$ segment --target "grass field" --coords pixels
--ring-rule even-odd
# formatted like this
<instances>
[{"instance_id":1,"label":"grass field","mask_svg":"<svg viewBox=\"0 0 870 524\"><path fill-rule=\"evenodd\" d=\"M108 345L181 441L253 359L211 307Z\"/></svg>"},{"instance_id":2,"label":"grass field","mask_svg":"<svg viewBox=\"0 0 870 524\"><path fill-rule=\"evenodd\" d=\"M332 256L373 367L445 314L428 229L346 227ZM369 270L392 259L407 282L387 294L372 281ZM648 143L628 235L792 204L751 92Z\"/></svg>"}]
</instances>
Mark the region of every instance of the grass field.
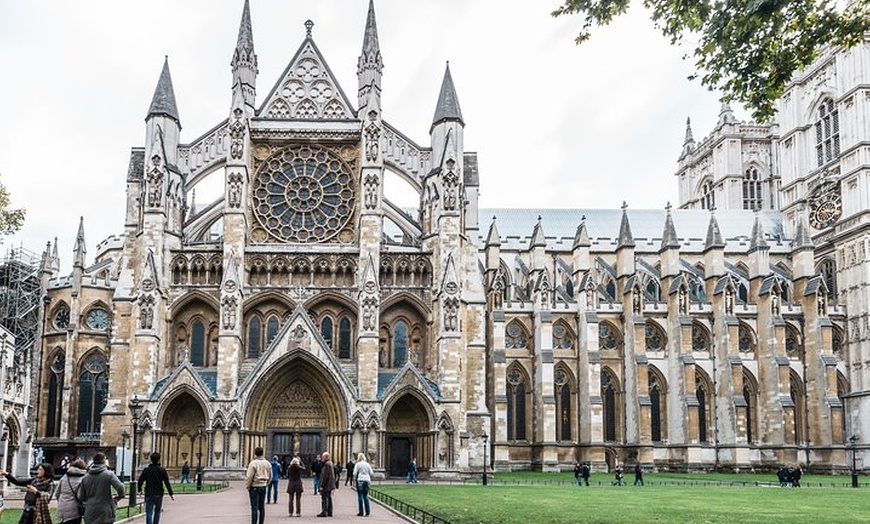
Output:
<instances>
[{"instance_id":1,"label":"grass field","mask_svg":"<svg viewBox=\"0 0 870 524\"><path fill-rule=\"evenodd\" d=\"M662 484L695 485L709 484L754 485L777 484L776 474L755 474L749 473L743 474L721 473L692 473L644 472L644 482L651 485ZM575 480L572 472L548 473L524 471L517 472L489 474L489 481L496 484L552 484L557 483L574 484ZM851 477L846 475L805 475L801 478L801 484L806 487L837 487L851 484ZM606 473L593 473L590 478L590 484L597 485L609 485L613 479L613 475ZM624 483L632 484L634 480L633 472L626 472ZM468 483L480 483L482 475L467 480ZM870 486L870 479L861 476L860 483Z\"/></svg>"},{"instance_id":2,"label":"grass field","mask_svg":"<svg viewBox=\"0 0 870 524\"><path fill-rule=\"evenodd\" d=\"M456 524L524 524L528 523L553 524L643 524L652 523L699 524L761 523L770 524L801 524L870 523L870 493L867 488L853 489L844 487L787 489L776 487L754 487L656 485L612 487L608 485L579 488L568 485L494 485L486 486L432 485L412 485L375 485L376 490Z\"/></svg>"}]
</instances>

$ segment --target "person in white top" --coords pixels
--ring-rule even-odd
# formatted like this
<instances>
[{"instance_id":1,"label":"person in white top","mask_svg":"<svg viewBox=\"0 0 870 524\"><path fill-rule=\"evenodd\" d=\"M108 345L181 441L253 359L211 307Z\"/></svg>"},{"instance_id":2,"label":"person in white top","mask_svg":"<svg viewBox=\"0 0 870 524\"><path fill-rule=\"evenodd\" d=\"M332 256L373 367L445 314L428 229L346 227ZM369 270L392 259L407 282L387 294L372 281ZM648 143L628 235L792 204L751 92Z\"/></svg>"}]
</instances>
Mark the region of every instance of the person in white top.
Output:
<instances>
[{"instance_id":1,"label":"person in white top","mask_svg":"<svg viewBox=\"0 0 870 524\"><path fill-rule=\"evenodd\" d=\"M357 516L369 516L371 511L369 496L369 488L373 471L364 453L359 453L357 462L354 467L353 475L356 485L358 497L358 512Z\"/></svg>"}]
</instances>

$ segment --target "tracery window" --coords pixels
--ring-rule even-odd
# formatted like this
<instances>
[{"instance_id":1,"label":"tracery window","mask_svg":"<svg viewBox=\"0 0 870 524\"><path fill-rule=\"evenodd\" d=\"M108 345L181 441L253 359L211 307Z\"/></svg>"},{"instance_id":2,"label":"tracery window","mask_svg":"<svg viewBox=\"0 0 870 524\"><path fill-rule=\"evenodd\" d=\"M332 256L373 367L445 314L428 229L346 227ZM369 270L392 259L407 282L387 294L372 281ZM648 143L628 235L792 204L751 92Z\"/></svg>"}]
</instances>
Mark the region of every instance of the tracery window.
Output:
<instances>
[{"instance_id":1,"label":"tracery window","mask_svg":"<svg viewBox=\"0 0 870 524\"><path fill-rule=\"evenodd\" d=\"M261 351L262 322L258 316L254 316L249 320L248 329L247 357L250 359L254 359L259 358Z\"/></svg>"},{"instance_id":2,"label":"tracery window","mask_svg":"<svg viewBox=\"0 0 870 524\"><path fill-rule=\"evenodd\" d=\"M393 336L392 340L393 344L393 367L401 367L406 363L408 355L408 329L407 325L404 321L400 320L394 325L393 332Z\"/></svg>"},{"instance_id":3,"label":"tracery window","mask_svg":"<svg viewBox=\"0 0 870 524\"><path fill-rule=\"evenodd\" d=\"M426 363L425 343L420 319L409 318L403 314L397 318L387 313L385 323L381 325L379 339L379 367L384 368L399 368L410 362L419 369L425 369ZM339 322L338 335L339 339L338 350L339 358L352 358L351 341L352 324L350 318L344 317ZM345 353L348 357L341 357Z\"/></svg>"},{"instance_id":4,"label":"tracery window","mask_svg":"<svg viewBox=\"0 0 870 524\"><path fill-rule=\"evenodd\" d=\"M756 348L755 337L751 329L746 324L740 323L738 331L738 347L740 352L754 352Z\"/></svg>"},{"instance_id":5,"label":"tracery window","mask_svg":"<svg viewBox=\"0 0 870 524\"><path fill-rule=\"evenodd\" d=\"M828 297L835 298L837 293L836 262L832 259L826 259L819 265L818 272L822 277L827 288L827 293Z\"/></svg>"},{"instance_id":6,"label":"tracery window","mask_svg":"<svg viewBox=\"0 0 870 524\"><path fill-rule=\"evenodd\" d=\"M794 430L793 435L794 439L792 443L800 444L805 442L805 423L806 403L804 385L799 375L794 370L790 370L790 396L794 404Z\"/></svg>"},{"instance_id":7,"label":"tracery window","mask_svg":"<svg viewBox=\"0 0 870 524\"><path fill-rule=\"evenodd\" d=\"M280 331L282 321L277 313L271 313L264 315L258 312L254 312L249 315L247 330L247 358L252 359L259 358L277 336Z\"/></svg>"},{"instance_id":8,"label":"tracery window","mask_svg":"<svg viewBox=\"0 0 870 524\"><path fill-rule=\"evenodd\" d=\"M58 352L54 357L50 365L50 374L48 388L48 397L46 429L45 437L59 437L63 412L63 397L62 393L64 386L64 375L65 359L62 353Z\"/></svg>"},{"instance_id":9,"label":"tracery window","mask_svg":"<svg viewBox=\"0 0 870 524\"><path fill-rule=\"evenodd\" d=\"M815 125L817 164L820 167L824 165L839 156L840 150L839 123L839 116L837 107L833 99L829 98L822 103L818 111L818 118Z\"/></svg>"},{"instance_id":10,"label":"tracery window","mask_svg":"<svg viewBox=\"0 0 870 524\"><path fill-rule=\"evenodd\" d=\"M601 395L603 403L604 419L604 441L613 442L617 440L617 427L618 423L617 419L618 413L617 409L618 395L618 388L615 377L609 372L601 371Z\"/></svg>"},{"instance_id":11,"label":"tracery window","mask_svg":"<svg viewBox=\"0 0 870 524\"><path fill-rule=\"evenodd\" d=\"M525 330L522 326L520 321L515 320L509 324L506 329L505 346L508 350L512 348L523 349L529 347L529 337Z\"/></svg>"},{"instance_id":12,"label":"tracery window","mask_svg":"<svg viewBox=\"0 0 870 524\"><path fill-rule=\"evenodd\" d=\"M647 351L660 351L664 350L665 344L665 336L661 329L656 324L649 320L645 325L645 343Z\"/></svg>"},{"instance_id":13,"label":"tracery window","mask_svg":"<svg viewBox=\"0 0 870 524\"><path fill-rule=\"evenodd\" d=\"M98 439L101 428L101 413L106 406L108 387L106 358L101 354L94 354L86 359L79 377L77 435L86 436L92 439Z\"/></svg>"},{"instance_id":14,"label":"tracery window","mask_svg":"<svg viewBox=\"0 0 870 524\"><path fill-rule=\"evenodd\" d=\"M755 436L755 427L757 419L757 410L756 389L753 381L744 370L743 385L743 397L746 404L745 410L746 416L745 424L746 426L746 435L747 443L753 443Z\"/></svg>"},{"instance_id":15,"label":"tracery window","mask_svg":"<svg viewBox=\"0 0 870 524\"><path fill-rule=\"evenodd\" d=\"M333 322L332 318L328 316L324 316L321 322L321 335L328 348L333 349Z\"/></svg>"},{"instance_id":16,"label":"tracery window","mask_svg":"<svg viewBox=\"0 0 870 524\"><path fill-rule=\"evenodd\" d=\"M352 183L351 169L343 159L333 151L315 146L303 146L297 148L285 149L274 154L261 165L252 186L254 216L263 228L276 238L286 242L324 242L336 237L350 220L354 206L354 193Z\"/></svg>"},{"instance_id":17,"label":"tracery window","mask_svg":"<svg viewBox=\"0 0 870 524\"><path fill-rule=\"evenodd\" d=\"M650 417L651 429L650 433L652 442L661 442L663 433L662 426L663 415L662 411L663 385L663 381L656 372L649 372L648 384L650 401Z\"/></svg>"},{"instance_id":18,"label":"tracery window","mask_svg":"<svg viewBox=\"0 0 870 524\"><path fill-rule=\"evenodd\" d=\"M709 352L711 347L710 340L710 336L706 329L697 323L692 323L692 345L693 351L702 352Z\"/></svg>"},{"instance_id":19,"label":"tracery window","mask_svg":"<svg viewBox=\"0 0 870 524\"><path fill-rule=\"evenodd\" d=\"M554 371L554 390L556 402L556 433L558 441L572 441L573 414L572 407L571 381L569 372L565 369L560 367Z\"/></svg>"},{"instance_id":20,"label":"tracery window","mask_svg":"<svg viewBox=\"0 0 870 524\"><path fill-rule=\"evenodd\" d=\"M201 320L197 320L192 324L190 348L190 361L193 366L204 366L205 350L205 326Z\"/></svg>"},{"instance_id":21,"label":"tracery window","mask_svg":"<svg viewBox=\"0 0 870 524\"><path fill-rule=\"evenodd\" d=\"M526 428L527 422L526 405L527 387L524 373L520 370L519 365L514 365L508 370L506 378L507 382L507 437L509 441L513 441L526 440Z\"/></svg>"},{"instance_id":22,"label":"tracery window","mask_svg":"<svg viewBox=\"0 0 870 524\"><path fill-rule=\"evenodd\" d=\"M797 331L793 326L786 326L785 345L786 351L789 357L800 357L802 353L802 346L800 334Z\"/></svg>"},{"instance_id":23,"label":"tracery window","mask_svg":"<svg viewBox=\"0 0 870 524\"><path fill-rule=\"evenodd\" d=\"M552 345L553 349L571 349L574 345L574 338L569 328L562 322L559 321L553 324L552 339Z\"/></svg>"},{"instance_id":24,"label":"tracery window","mask_svg":"<svg viewBox=\"0 0 870 524\"><path fill-rule=\"evenodd\" d=\"M743 186L743 209L750 210L758 210L762 209L762 185L757 168L752 167L746 170L744 175Z\"/></svg>"},{"instance_id":25,"label":"tracery window","mask_svg":"<svg viewBox=\"0 0 870 524\"><path fill-rule=\"evenodd\" d=\"M348 317L342 317L339 322L339 334L338 357L341 359L347 359L351 358L351 324Z\"/></svg>"},{"instance_id":26,"label":"tracery window","mask_svg":"<svg viewBox=\"0 0 870 524\"><path fill-rule=\"evenodd\" d=\"M701 209L711 210L715 208L715 197L714 188L712 182L708 180L702 185L701 194Z\"/></svg>"},{"instance_id":27,"label":"tracery window","mask_svg":"<svg viewBox=\"0 0 870 524\"><path fill-rule=\"evenodd\" d=\"M843 333L840 329L835 327L832 331L832 351L834 354L841 355L841 359L842 357L841 352L843 348L843 342L844 340Z\"/></svg>"},{"instance_id":28,"label":"tracery window","mask_svg":"<svg viewBox=\"0 0 870 524\"><path fill-rule=\"evenodd\" d=\"M620 340L613 326L605 322L599 323L599 350L611 350L618 349L620 345Z\"/></svg>"}]
</instances>

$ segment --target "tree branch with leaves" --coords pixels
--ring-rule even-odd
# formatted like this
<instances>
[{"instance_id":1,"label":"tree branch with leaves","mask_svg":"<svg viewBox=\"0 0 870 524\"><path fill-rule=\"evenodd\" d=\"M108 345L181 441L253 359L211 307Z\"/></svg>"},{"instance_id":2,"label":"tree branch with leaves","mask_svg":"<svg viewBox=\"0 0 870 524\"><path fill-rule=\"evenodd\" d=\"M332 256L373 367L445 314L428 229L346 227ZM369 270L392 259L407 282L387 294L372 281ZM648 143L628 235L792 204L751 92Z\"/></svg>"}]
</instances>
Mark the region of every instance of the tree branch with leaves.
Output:
<instances>
[{"instance_id":1,"label":"tree branch with leaves","mask_svg":"<svg viewBox=\"0 0 870 524\"><path fill-rule=\"evenodd\" d=\"M4 185L0 182L0 238L14 233L20 230L24 223L25 209L10 209L11 203L9 192Z\"/></svg>"},{"instance_id":2,"label":"tree branch with leaves","mask_svg":"<svg viewBox=\"0 0 870 524\"><path fill-rule=\"evenodd\" d=\"M767 121L775 114L775 101L780 97L795 74L812 63L826 46L850 47L862 42L870 28L870 0L852 0L845 6L829 1L801 0L642 0L654 25L673 44L696 42L693 53L684 55L684 59L694 58L696 73L689 78L700 78L701 84L711 90L721 90L723 102L738 101L749 109L758 121ZM590 39L592 28L608 25L617 17L626 13L631 0L565 0L564 4L552 12L553 16L580 15L585 20L575 40L579 44Z\"/></svg>"}]
</instances>

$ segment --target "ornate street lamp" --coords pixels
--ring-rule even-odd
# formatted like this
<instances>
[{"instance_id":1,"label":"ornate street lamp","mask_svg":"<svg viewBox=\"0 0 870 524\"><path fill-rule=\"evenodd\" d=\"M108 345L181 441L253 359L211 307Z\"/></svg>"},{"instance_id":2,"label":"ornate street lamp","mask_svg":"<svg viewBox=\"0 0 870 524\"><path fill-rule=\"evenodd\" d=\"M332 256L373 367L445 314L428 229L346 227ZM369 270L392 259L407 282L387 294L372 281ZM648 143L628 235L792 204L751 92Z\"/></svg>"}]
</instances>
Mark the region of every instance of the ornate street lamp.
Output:
<instances>
[{"instance_id":1,"label":"ornate street lamp","mask_svg":"<svg viewBox=\"0 0 870 524\"><path fill-rule=\"evenodd\" d=\"M197 424L198 440L199 438L197 457L197 466L196 473L197 471L196 487L197 491L202 491L203 476L203 472L201 463L202 453L202 438L205 427L205 423L201 422Z\"/></svg>"},{"instance_id":2,"label":"ornate street lamp","mask_svg":"<svg viewBox=\"0 0 870 524\"><path fill-rule=\"evenodd\" d=\"M127 430L123 430L121 435L122 439L122 450L120 472L120 478L123 482L124 475L124 471L126 454L126 449L127 443L130 438L130 434L125 431Z\"/></svg>"},{"instance_id":3,"label":"ornate street lamp","mask_svg":"<svg viewBox=\"0 0 870 524\"><path fill-rule=\"evenodd\" d=\"M138 424L143 408L141 402L135 394L128 405L131 415L133 429L132 438L132 455L131 478L129 502L130 507L137 505L137 490L135 481L137 465L137 444Z\"/></svg>"},{"instance_id":4,"label":"ornate street lamp","mask_svg":"<svg viewBox=\"0 0 870 524\"><path fill-rule=\"evenodd\" d=\"M484 431L482 435L484 442L484 457L483 474L483 478L482 482L484 486L488 485L487 469L488 455L488 444L487 446L488 438L488 434Z\"/></svg>"},{"instance_id":5,"label":"ornate street lamp","mask_svg":"<svg viewBox=\"0 0 870 524\"><path fill-rule=\"evenodd\" d=\"M852 435L849 439L850 444L852 453L852 457L851 476L852 483L851 484L853 488L859 487L858 478L858 472L856 466L856 447L858 439L858 435Z\"/></svg>"}]
</instances>

